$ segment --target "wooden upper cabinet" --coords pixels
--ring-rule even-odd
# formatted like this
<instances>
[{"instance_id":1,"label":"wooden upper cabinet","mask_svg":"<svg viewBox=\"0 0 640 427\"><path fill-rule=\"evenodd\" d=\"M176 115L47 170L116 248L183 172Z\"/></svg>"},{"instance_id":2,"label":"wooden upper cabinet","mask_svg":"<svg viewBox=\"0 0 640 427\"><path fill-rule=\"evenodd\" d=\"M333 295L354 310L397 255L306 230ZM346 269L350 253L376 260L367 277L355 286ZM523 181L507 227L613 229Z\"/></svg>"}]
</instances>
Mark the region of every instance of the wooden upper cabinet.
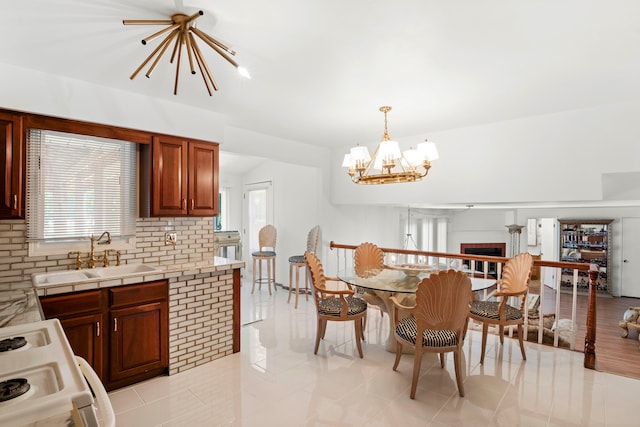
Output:
<instances>
[{"instance_id":1,"label":"wooden upper cabinet","mask_svg":"<svg viewBox=\"0 0 640 427\"><path fill-rule=\"evenodd\" d=\"M150 156L147 152L146 157L152 159L151 176L152 185L150 190L151 208L150 216L217 216L218 184L218 144L196 141L189 141L181 138L164 136L155 136L153 140ZM142 156L144 162L145 152Z\"/></svg>"},{"instance_id":2,"label":"wooden upper cabinet","mask_svg":"<svg viewBox=\"0 0 640 427\"><path fill-rule=\"evenodd\" d=\"M198 142L189 142L189 148L188 189L189 201L188 206L189 214L199 216L212 216L217 214L218 188L218 145Z\"/></svg>"},{"instance_id":3,"label":"wooden upper cabinet","mask_svg":"<svg viewBox=\"0 0 640 427\"><path fill-rule=\"evenodd\" d=\"M186 174L188 153L187 148L187 141L178 138L160 137L154 137L152 150L153 156L153 215L169 215L174 216L187 215L187 178Z\"/></svg>"},{"instance_id":4,"label":"wooden upper cabinet","mask_svg":"<svg viewBox=\"0 0 640 427\"><path fill-rule=\"evenodd\" d=\"M24 189L26 165L26 149L23 137L23 121L20 115L0 112L0 171L1 175L0 206L0 219L15 218L24 218Z\"/></svg>"}]
</instances>

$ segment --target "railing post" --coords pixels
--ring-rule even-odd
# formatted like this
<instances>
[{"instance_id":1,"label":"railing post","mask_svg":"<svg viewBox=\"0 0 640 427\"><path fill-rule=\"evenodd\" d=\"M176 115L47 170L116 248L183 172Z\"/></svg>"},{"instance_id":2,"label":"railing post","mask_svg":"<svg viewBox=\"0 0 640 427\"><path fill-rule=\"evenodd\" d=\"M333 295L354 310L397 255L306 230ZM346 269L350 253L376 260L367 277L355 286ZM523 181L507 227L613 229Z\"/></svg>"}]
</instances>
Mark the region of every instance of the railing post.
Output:
<instances>
[{"instance_id":1,"label":"railing post","mask_svg":"<svg viewBox=\"0 0 640 427\"><path fill-rule=\"evenodd\" d=\"M589 290L587 320L587 327L585 339L584 356L584 367L590 369L596 369L596 355L595 351L596 331L596 309L597 287L597 281L599 274L599 269L597 265L591 263L589 273L590 283Z\"/></svg>"}]
</instances>

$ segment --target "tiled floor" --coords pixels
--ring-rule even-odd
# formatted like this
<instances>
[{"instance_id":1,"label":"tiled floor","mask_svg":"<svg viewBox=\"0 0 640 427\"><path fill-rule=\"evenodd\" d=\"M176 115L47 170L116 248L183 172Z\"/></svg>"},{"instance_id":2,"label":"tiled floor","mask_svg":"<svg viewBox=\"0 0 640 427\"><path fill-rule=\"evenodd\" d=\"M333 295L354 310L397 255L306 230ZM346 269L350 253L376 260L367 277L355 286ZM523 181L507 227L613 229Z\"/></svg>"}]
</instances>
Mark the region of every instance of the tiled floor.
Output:
<instances>
[{"instance_id":1,"label":"tiled floor","mask_svg":"<svg viewBox=\"0 0 640 427\"><path fill-rule=\"evenodd\" d=\"M297 310L286 302L287 294L281 290L270 297L266 289L249 294L250 286L242 286L242 349L239 353L170 377L161 377L109 393L120 427L169 426L550 426L638 426L640 417L635 409L640 391L640 381L584 369L582 353L526 343L527 361L522 361L517 341L506 338L504 347L496 345L497 337L490 337L484 366L479 365L480 332L470 331L465 344L465 398L458 397L451 354L443 371L434 355L425 355L415 401L409 398L413 355L404 355L397 372L392 371L394 355L384 350L383 343L388 331L388 316L381 318L378 309L370 309L363 360L357 357L352 323L330 322L318 355L312 355L316 328L313 302L302 299Z\"/></svg>"}]
</instances>

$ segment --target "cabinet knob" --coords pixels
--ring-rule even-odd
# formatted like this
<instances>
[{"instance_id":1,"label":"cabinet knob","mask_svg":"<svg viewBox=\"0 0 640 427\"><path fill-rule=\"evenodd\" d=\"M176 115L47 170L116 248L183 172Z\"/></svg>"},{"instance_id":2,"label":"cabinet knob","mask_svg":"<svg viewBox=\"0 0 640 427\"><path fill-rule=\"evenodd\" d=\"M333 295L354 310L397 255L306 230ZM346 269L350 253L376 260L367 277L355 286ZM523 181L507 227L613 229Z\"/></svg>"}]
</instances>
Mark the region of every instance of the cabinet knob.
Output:
<instances>
[{"instance_id":1,"label":"cabinet knob","mask_svg":"<svg viewBox=\"0 0 640 427\"><path fill-rule=\"evenodd\" d=\"M624 259L623 262L623 263L627 263L630 261L628 259Z\"/></svg>"},{"instance_id":2,"label":"cabinet knob","mask_svg":"<svg viewBox=\"0 0 640 427\"><path fill-rule=\"evenodd\" d=\"M191 199L191 210L193 211L195 207L195 199Z\"/></svg>"},{"instance_id":3,"label":"cabinet knob","mask_svg":"<svg viewBox=\"0 0 640 427\"><path fill-rule=\"evenodd\" d=\"M98 322L100 321L96 322L96 336L100 337L100 322Z\"/></svg>"},{"instance_id":4,"label":"cabinet knob","mask_svg":"<svg viewBox=\"0 0 640 427\"><path fill-rule=\"evenodd\" d=\"M13 209L16 210L18 209L18 202L17 204L18 199L17 194L14 194L13 197Z\"/></svg>"}]
</instances>

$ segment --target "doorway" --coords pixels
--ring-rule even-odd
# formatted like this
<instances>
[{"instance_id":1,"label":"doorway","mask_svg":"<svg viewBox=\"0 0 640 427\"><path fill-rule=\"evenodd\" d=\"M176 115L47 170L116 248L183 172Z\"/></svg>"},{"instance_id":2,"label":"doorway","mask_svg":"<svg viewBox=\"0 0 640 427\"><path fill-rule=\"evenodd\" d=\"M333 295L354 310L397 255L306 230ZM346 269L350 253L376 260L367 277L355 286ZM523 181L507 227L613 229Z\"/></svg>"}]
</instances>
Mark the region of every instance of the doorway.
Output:
<instances>
[{"instance_id":1,"label":"doorway","mask_svg":"<svg viewBox=\"0 0 640 427\"><path fill-rule=\"evenodd\" d=\"M638 283L638 277L640 277L640 259L637 257L640 252L640 218L622 218L622 248L621 281L621 296L640 298L640 283Z\"/></svg>"},{"instance_id":2,"label":"doorway","mask_svg":"<svg viewBox=\"0 0 640 427\"><path fill-rule=\"evenodd\" d=\"M259 249L258 233L261 228L268 224L273 224L274 216L273 193L273 188L272 181L265 181L261 182L246 184L243 187L243 247L246 248L243 252L243 260L248 268L252 271L252 258L251 254Z\"/></svg>"},{"instance_id":3,"label":"doorway","mask_svg":"<svg viewBox=\"0 0 640 427\"><path fill-rule=\"evenodd\" d=\"M540 251L541 259L547 261L559 261L559 239L558 222L557 218L542 218L539 223L540 231ZM558 280L556 268L543 268L544 272L542 274L543 284L553 289L556 289Z\"/></svg>"}]
</instances>

